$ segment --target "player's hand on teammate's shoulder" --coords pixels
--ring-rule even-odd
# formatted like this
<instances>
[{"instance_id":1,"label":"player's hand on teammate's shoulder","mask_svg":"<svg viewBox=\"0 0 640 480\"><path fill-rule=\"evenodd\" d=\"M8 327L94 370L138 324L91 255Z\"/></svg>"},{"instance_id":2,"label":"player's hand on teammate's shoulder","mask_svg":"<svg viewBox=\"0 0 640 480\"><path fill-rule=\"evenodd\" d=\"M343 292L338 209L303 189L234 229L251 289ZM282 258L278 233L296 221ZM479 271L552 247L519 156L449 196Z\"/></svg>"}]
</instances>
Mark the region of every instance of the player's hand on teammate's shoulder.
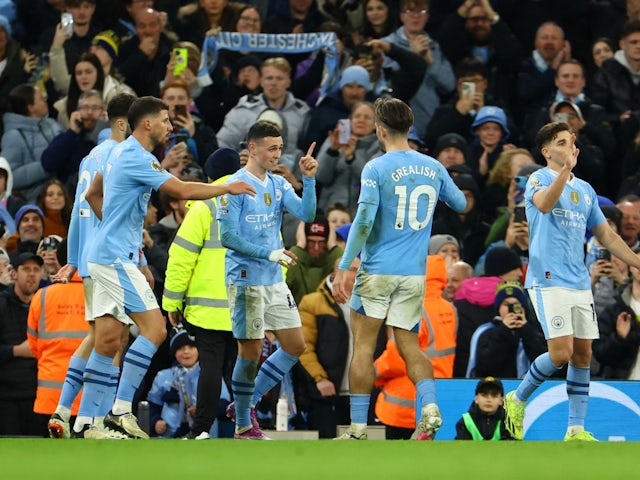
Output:
<instances>
[{"instance_id":1,"label":"player's hand on teammate's shoulder","mask_svg":"<svg viewBox=\"0 0 640 480\"><path fill-rule=\"evenodd\" d=\"M318 166L318 162L313 156L313 152L316 146L316 142L312 142L305 156L301 157L299 163L300 169L303 175L310 178L315 176Z\"/></svg>"},{"instance_id":2,"label":"player's hand on teammate's shoulder","mask_svg":"<svg viewBox=\"0 0 640 480\"><path fill-rule=\"evenodd\" d=\"M230 194L235 195L244 194L248 194L255 197L256 192L255 188L246 182L244 181L238 180L227 184Z\"/></svg>"}]
</instances>

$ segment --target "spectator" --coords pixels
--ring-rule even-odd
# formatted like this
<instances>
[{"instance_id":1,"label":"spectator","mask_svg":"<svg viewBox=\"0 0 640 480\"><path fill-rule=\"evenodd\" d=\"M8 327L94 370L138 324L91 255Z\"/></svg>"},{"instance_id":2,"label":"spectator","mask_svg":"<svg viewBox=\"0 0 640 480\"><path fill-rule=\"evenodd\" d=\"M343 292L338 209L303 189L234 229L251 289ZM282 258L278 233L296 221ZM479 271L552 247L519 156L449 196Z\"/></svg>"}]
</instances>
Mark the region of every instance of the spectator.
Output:
<instances>
[{"instance_id":1,"label":"spectator","mask_svg":"<svg viewBox=\"0 0 640 480\"><path fill-rule=\"evenodd\" d=\"M167 149L176 144L178 136L186 136L186 143L191 160L202 166L206 160L217 148L215 133L211 128L203 122L197 110L193 106L191 94L187 85L179 78L171 82L165 83L161 91L161 98L169 108L169 117L172 123L174 136Z\"/></svg>"},{"instance_id":2,"label":"spectator","mask_svg":"<svg viewBox=\"0 0 640 480\"><path fill-rule=\"evenodd\" d=\"M32 299L29 310L27 335L29 346L37 361L38 377L38 385L33 411L39 416L39 422L43 427L42 434L47 433L46 425L51 415L55 412L65 378L69 360L88 332L89 325L85 318L84 290L81 278L75 274L69 283L57 283L38 290ZM66 241L52 253L57 256L56 265L66 265ZM77 415L80 398L78 397L71 407L71 415Z\"/></svg>"},{"instance_id":3,"label":"spectator","mask_svg":"<svg viewBox=\"0 0 640 480\"><path fill-rule=\"evenodd\" d=\"M437 235L432 235L429 242L429 246L428 255L439 255L445 259L448 266L460 260L459 249L459 241L454 237L447 234L439 234Z\"/></svg>"},{"instance_id":4,"label":"spectator","mask_svg":"<svg viewBox=\"0 0 640 480\"><path fill-rule=\"evenodd\" d=\"M342 248L335 246L329 250L327 243L329 232L329 224L324 216L317 216L313 221L304 224L303 236L298 241L296 245L291 248L291 252L297 255L296 264L289 267L286 273L286 282L297 304L303 296L316 290L326 276L333 272L335 262L343 253Z\"/></svg>"},{"instance_id":5,"label":"spectator","mask_svg":"<svg viewBox=\"0 0 640 480\"><path fill-rule=\"evenodd\" d=\"M450 64L442 52L439 43L429 36L424 30L429 17L429 2L425 0L401 0L400 5L400 18L402 26L393 33L382 40L410 50L422 56L428 65L421 85L417 93L411 98L410 105L415 117L415 126L419 132L426 132L427 126L440 102L440 98L451 93L455 86L455 77ZM391 60L386 60L384 66L396 70L400 67Z\"/></svg>"},{"instance_id":6,"label":"spectator","mask_svg":"<svg viewBox=\"0 0 640 480\"><path fill-rule=\"evenodd\" d=\"M0 156L0 223L3 223L5 227L5 232L0 234L0 238L15 233L15 225L14 216L18 209L25 204L24 199L12 194L13 190L13 175L12 170L6 158Z\"/></svg>"},{"instance_id":7,"label":"spectator","mask_svg":"<svg viewBox=\"0 0 640 480\"><path fill-rule=\"evenodd\" d=\"M305 145L315 141L318 146L322 145L330 131L334 129L339 119L348 118L353 107L358 103L364 101L367 93L371 87L371 81L368 73L364 67L353 65L342 71L338 85L340 89L328 95L315 109L306 129Z\"/></svg>"},{"instance_id":8,"label":"spectator","mask_svg":"<svg viewBox=\"0 0 640 480\"><path fill-rule=\"evenodd\" d=\"M39 287L43 260L34 253L23 252L13 258L11 276L14 284L0 293L0 309L3 313L3 320L0 324L0 395L0 436L43 436L46 429L33 410L37 385L37 362L29 346L27 338L27 320L30 302Z\"/></svg>"},{"instance_id":9,"label":"spectator","mask_svg":"<svg viewBox=\"0 0 640 480\"><path fill-rule=\"evenodd\" d=\"M363 3L364 19L363 17L362 27L353 33L353 44L358 44L374 38L382 38L387 36L396 31L398 14L395 2L388 0L365 0Z\"/></svg>"},{"instance_id":10,"label":"spectator","mask_svg":"<svg viewBox=\"0 0 640 480\"><path fill-rule=\"evenodd\" d=\"M478 185L470 174L461 174L453 178L454 182L464 194L467 200L466 208L460 213L455 212L443 203L436 206L432 230L432 234L449 234L456 238L461 246L461 258L468 263L474 265L484 250L482 243L489 230L489 225L482 218L482 207L480 202Z\"/></svg>"},{"instance_id":11,"label":"spectator","mask_svg":"<svg viewBox=\"0 0 640 480\"><path fill-rule=\"evenodd\" d=\"M446 274L447 282L442 295L444 299L450 302L454 300L456 293L465 279L473 277L474 273L473 267L467 263L462 261L458 261L448 266Z\"/></svg>"},{"instance_id":12,"label":"spectator","mask_svg":"<svg viewBox=\"0 0 640 480\"><path fill-rule=\"evenodd\" d=\"M18 85L27 82L31 73L36 66L36 57L32 54L28 53L22 49L20 43L12 37L12 30L8 19L4 16L0 15L0 62L4 62L5 66L0 73L0 97L4 97L8 96L12 89Z\"/></svg>"},{"instance_id":13,"label":"spectator","mask_svg":"<svg viewBox=\"0 0 640 480\"><path fill-rule=\"evenodd\" d=\"M45 183L37 198L36 203L41 210L45 215L43 236L53 235L57 235L61 237L66 237L69 226L73 203L69 194L62 183L56 179L51 179Z\"/></svg>"},{"instance_id":14,"label":"spectator","mask_svg":"<svg viewBox=\"0 0 640 480\"><path fill-rule=\"evenodd\" d=\"M497 286L494 302L494 311L496 315L492 321L493 327L484 332L478 339L475 371L471 374L476 377L495 376L506 378L518 378L517 357L521 343L528 360L532 362L539 355L547 351L545 340L538 322L532 323L533 318L525 292L519 281L504 281Z\"/></svg>"},{"instance_id":15,"label":"spectator","mask_svg":"<svg viewBox=\"0 0 640 480\"><path fill-rule=\"evenodd\" d=\"M54 137L47 148L43 151L41 159L42 164L47 171L53 174L63 183L70 194L75 196L75 191L78 181L78 169L83 158L98 144L98 133L108 126L108 122L104 119L104 104L99 90L89 89L80 94L76 108L70 112L69 121L67 130Z\"/></svg>"},{"instance_id":16,"label":"spectator","mask_svg":"<svg viewBox=\"0 0 640 480\"><path fill-rule=\"evenodd\" d=\"M373 105L367 101L355 105L350 115L350 134L347 142L341 141L340 122L329 132L329 136L321 146L317 156L319 164L317 179L321 187L318 203L318 208L325 211L331 203L337 202L346 206L349 212L354 212L357 208L357 202L360 192L360 175L365 164L382 153L375 133L374 114Z\"/></svg>"},{"instance_id":17,"label":"spectator","mask_svg":"<svg viewBox=\"0 0 640 480\"><path fill-rule=\"evenodd\" d=\"M53 119L48 118L48 108L45 95L36 86L29 84L22 84L11 90L8 99L9 109L3 116L4 132L2 136L1 145L2 154L8 161L13 173L13 188L28 201L35 201L37 194L45 180L50 177L41 164L41 154L48 146L52 139L62 131L61 125Z\"/></svg>"},{"instance_id":18,"label":"spectator","mask_svg":"<svg viewBox=\"0 0 640 480\"><path fill-rule=\"evenodd\" d=\"M214 29L226 31L234 31L234 21L237 11L243 5L225 0L217 1L193 2L180 8L178 12L178 21L175 26L175 30L181 40L191 42L197 45L202 45L207 34Z\"/></svg>"},{"instance_id":19,"label":"spectator","mask_svg":"<svg viewBox=\"0 0 640 480\"><path fill-rule=\"evenodd\" d=\"M64 78L74 71L63 71L62 67L75 65L81 55L89 51L93 37L100 31L94 18L96 0L64 0L65 11L72 14L73 21L71 33L67 33L59 22L55 27L46 29L43 33L40 42L43 51L49 51L49 58L52 63L51 74L57 91L66 95L66 90L59 88L65 83L57 84L59 72Z\"/></svg>"},{"instance_id":20,"label":"spectator","mask_svg":"<svg viewBox=\"0 0 640 480\"><path fill-rule=\"evenodd\" d=\"M456 424L456 440L514 440L504 425L505 412L503 406L504 400L504 389L501 381L490 376L480 380L476 386L474 401L469 409Z\"/></svg>"},{"instance_id":21,"label":"spectator","mask_svg":"<svg viewBox=\"0 0 640 480\"><path fill-rule=\"evenodd\" d=\"M571 58L571 44L565 38L563 29L556 23L548 21L541 24L536 31L533 53L521 63L517 81L517 95L520 106L520 116L523 120L524 124L528 123L527 116L534 114L544 105L544 101L553 93L556 70L561 63Z\"/></svg>"},{"instance_id":22,"label":"spectator","mask_svg":"<svg viewBox=\"0 0 640 480\"><path fill-rule=\"evenodd\" d=\"M604 62L614 56L615 50L612 42L609 38L603 37L599 37L593 42L591 51L593 64L596 70L601 68Z\"/></svg>"},{"instance_id":23,"label":"spectator","mask_svg":"<svg viewBox=\"0 0 640 480\"><path fill-rule=\"evenodd\" d=\"M640 197L637 195L629 194L619 199L618 203L616 205L618 209L622 212L621 227L619 234L631 249L634 250L640 247Z\"/></svg>"},{"instance_id":24,"label":"spectator","mask_svg":"<svg viewBox=\"0 0 640 480\"><path fill-rule=\"evenodd\" d=\"M17 211L15 218L17 232L8 239L6 249L9 253L12 261L21 253L25 252L36 253L38 245L44 236L44 215L41 209L37 205L31 204L26 204Z\"/></svg>"},{"instance_id":25,"label":"spectator","mask_svg":"<svg viewBox=\"0 0 640 480\"><path fill-rule=\"evenodd\" d=\"M446 169L450 169L453 165L461 165L466 166L466 162L468 157L468 143L462 136L456 133L451 133L439 136L433 151L433 155ZM471 171L469 168L469 174Z\"/></svg>"},{"instance_id":26,"label":"spectator","mask_svg":"<svg viewBox=\"0 0 640 480\"><path fill-rule=\"evenodd\" d=\"M600 338L595 340L593 344L593 352L596 359L601 365L600 375L605 379L636 380L640 379L640 372L638 354L640 344L637 319L640 312L640 269L630 266L631 276L631 281L616 293L614 304L607 307L598 318L598 324L600 331Z\"/></svg>"},{"instance_id":27,"label":"spectator","mask_svg":"<svg viewBox=\"0 0 640 480\"><path fill-rule=\"evenodd\" d=\"M507 23L497 14L488 0L465 0L456 11L451 13L444 21L439 30L438 39L445 55L454 66L466 57L472 57L478 59L486 67L487 90L494 96L499 96L508 102L503 106L511 106L515 99L515 85L513 81L517 74L517 67L524 57L519 40L514 36Z\"/></svg>"},{"instance_id":28,"label":"spectator","mask_svg":"<svg viewBox=\"0 0 640 480\"><path fill-rule=\"evenodd\" d=\"M140 96L150 95L158 97L160 93L159 83L165 76L166 66L169 61L171 49L174 42L163 30L163 24L158 11L148 8L139 12L135 18L136 34L122 44L120 54L116 65L128 85Z\"/></svg>"},{"instance_id":29,"label":"spectator","mask_svg":"<svg viewBox=\"0 0 640 480\"><path fill-rule=\"evenodd\" d=\"M476 179L481 186L484 186L489 172L493 167L503 150L515 147L511 144L507 144L506 141L510 136L510 131L508 127L506 114L501 108L493 106L484 106L478 112L471 126L475 138L471 144L469 158L466 163L471 169Z\"/></svg>"},{"instance_id":30,"label":"spectator","mask_svg":"<svg viewBox=\"0 0 640 480\"><path fill-rule=\"evenodd\" d=\"M71 126L71 114L77 110L81 95L90 90L95 90L99 93L98 97L102 101L102 91L104 87L104 72L99 60L94 54L86 53L81 55L73 66L72 70L73 74L71 79L67 96L56 101L53 106L57 112L57 120L63 127L68 128Z\"/></svg>"},{"instance_id":31,"label":"spectator","mask_svg":"<svg viewBox=\"0 0 640 480\"><path fill-rule=\"evenodd\" d=\"M491 321L494 316L494 304L496 288L499 283L505 280L521 280L522 274L522 265L520 257L511 249L507 247L494 247L488 252L485 263L485 276L469 278L463 281L455 296L454 302L458 315L458 327L456 343L456 353L453 376L457 378L465 378L469 357L470 340L477 327L484 323Z\"/></svg>"},{"instance_id":32,"label":"spectator","mask_svg":"<svg viewBox=\"0 0 640 480\"><path fill-rule=\"evenodd\" d=\"M240 142L245 140L249 128L256 120L262 111L269 108L278 110L285 119L287 127L287 142L283 153L295 154L298 142L302 135L303 127L306 123L309 107L301 100L295 98L292 93L288 91L291 81L291 68L287 60L282 57L276 57L265 60L261 67L261 85L264 92L258 96L248 95L241 98L236 106L230 110L226 116L222 127L217 134L217 141L220 146L239 150Z\"/></svg>"},{"instance_id":33,"label":"spectator","mask_svg":"<svg viewBox=\"0 0 640 480\"><path fill-rule=\"evenodd\" d=\"M106 105L113 97L119 93L124 93L135 94L129 86L122 82L120 77L114 65L118 57L120 40L116 34L111 30L106 30L95 35L92 40L89 52L98 58L103 69L104 81L102 92L103 100ZM52 74L52 80L57 91L65 96L68 92L72 76L68 70L65 57L62 55L50 55L50 69L56 72Z\"/></svg>"},{"instance_id":34,"label":"spectator","mask_svg":"<svg viewBox=\"0 0 640 480\"><path fill-rule=\"evenodd\" d=\"M149 8L153 8L154 0L118 0L117 11L114 12L115 17L111 26L120 38L125 38L136 35L135 21L134 20L138 13Z\"/></svg>"}]
</instances>

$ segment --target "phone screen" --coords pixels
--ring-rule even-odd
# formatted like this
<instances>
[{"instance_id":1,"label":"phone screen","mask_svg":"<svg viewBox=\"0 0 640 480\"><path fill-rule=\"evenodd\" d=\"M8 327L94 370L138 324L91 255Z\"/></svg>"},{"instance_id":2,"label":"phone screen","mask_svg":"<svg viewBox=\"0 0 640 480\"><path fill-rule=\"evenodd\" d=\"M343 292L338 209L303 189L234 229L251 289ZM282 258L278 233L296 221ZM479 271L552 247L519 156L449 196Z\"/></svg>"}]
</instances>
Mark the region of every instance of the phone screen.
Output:
<instances>
[{"instance_id":1,"label":"phone screen","mask_svg":"<svg viewBox=\"0 0 640 480\"><path fill-rule=\"evenodd\" d=\"M183 75L184 71L187 67L188 63L188 50L185 48L173 48L174 59L174 63L173 76L179 76Z\"/></svg>"},{"instance_id":2,"label":"phone screen","mask_svg":"<svg viewBox=\"0 0 640 480\"><path fill-rule=\"evenodd\" d=\"M182 105L175 105L174 108L174 112L176 117L180 116L185 117L186 117L186 106Z\"/></svg>"}]
</instances>

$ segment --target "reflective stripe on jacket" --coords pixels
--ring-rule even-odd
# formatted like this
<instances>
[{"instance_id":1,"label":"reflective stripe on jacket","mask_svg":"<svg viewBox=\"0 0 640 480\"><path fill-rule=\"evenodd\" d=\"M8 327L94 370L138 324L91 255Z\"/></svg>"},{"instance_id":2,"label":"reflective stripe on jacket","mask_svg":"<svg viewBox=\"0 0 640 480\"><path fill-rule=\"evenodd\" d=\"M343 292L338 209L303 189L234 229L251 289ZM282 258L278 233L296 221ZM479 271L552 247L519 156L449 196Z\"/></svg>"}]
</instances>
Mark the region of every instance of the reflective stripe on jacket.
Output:
<instances>
[{"instance_id":1,"label":"reflective stripe on jacket","mask_svg":"<svg viewBox=\"0 0 640 480\"><path fill-rule=\"evenodd\" d=\"M163 307L167 312L183 311L188 322L203 329L230 331L231 325L228 300L225 282L225 249L220 242L218 224L216 220L216 206L213 199L202 201L196 201L191 204L170 248L162 302ZM214 183L224 183L225 177Z\"/></svg>"},{"instance_id":2,"label":"reflective stripe on jacket","mask_svg":"<svg viewBox=\"0 0 640 480\"><path fill-rule=\"evenodd\" d=\"M35 413L50 415L54 412L57 406L71 357L89 331L89 324L85 318L85 307L84 290L80 277L76 274L68 284L54 284L37 291L31 301L28 318L27 336L30 348L38 362L38 384L34 409ZM76 416L81 397L79 394L71 407L71 414Z\"/></svg>"}]
</instances>

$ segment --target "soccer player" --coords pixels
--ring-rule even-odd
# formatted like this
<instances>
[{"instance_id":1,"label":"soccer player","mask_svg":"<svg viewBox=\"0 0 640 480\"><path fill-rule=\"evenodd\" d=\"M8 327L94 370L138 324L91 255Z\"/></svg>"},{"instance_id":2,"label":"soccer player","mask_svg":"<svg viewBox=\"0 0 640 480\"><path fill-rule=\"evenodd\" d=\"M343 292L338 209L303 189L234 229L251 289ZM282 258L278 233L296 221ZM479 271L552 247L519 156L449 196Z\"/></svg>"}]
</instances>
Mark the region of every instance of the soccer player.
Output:
<instances>
[{"instance_id":1,"label":"soccer player","mask_svg":"<svg viewBox=\"0 0 640 480\"><path fill-rule=\"evenodd\" d=\"M525 194L526 215L529 227L529 264L526 276L525 285L547 340L548 351L535 359L517 390L509 392L505 397L506 427L516 440L522 440L525 404L537 387L565 364L569 363L566 380L569 403L568 427L564 441L596 441L592 434L584 430L589 391L592 340L599 337L598 327L592 294L589 273L584 261L584 242L586 229L590 229L602 245L627 264L640 268L640 259L610 227L599 207L596 193L589 184L576 177L572 172L577 163L579 150L575 145L576 136L565 122L554 122L543 126L536 135L536 143L548 165L533 173L527 183Z\"/></svg>"},{"instance_id":2,"label":"soccer player","mask_svg":"<svg viewBox=\"0 0 640 480\"><path fill-rule=\"evenodd\" d=\"M178 199L206 199L224 194L254 194L256 190L245 182L240 181L219 186L193 182L183 182L164 170L150 152L163 145L172 128L166 104L154 97L143 97L134 101L128 112L128 120L133 133L128 139L114 147L103 168L96 175L86 194L86 198L97 217L101 220L95 237L101 240L92 243L87 254L88 269L94 283L93 310L95 317L95 345L85 368L83 401L99 403L104 393L104 384L110 382L113 358L120 346L121 324L129 325L133 320L141 332L126 353L114 404L104 419L104 426L135 438L149 438L141 428L131 410L133 397L158 347L166 337L165 322L149 284L139 269L143 221L152 189L161 190Z\"/></svg>"},{"instance_id":3,"label":"soccer player","mask_svg":"<svg viewBox=\"0 0 640 480\"><path fill-rule=\"evenodd\" d=\"M93 243L98 221L85 198L86 193L99 167L106 160L114 146L125 140L130 131L127 119L128 109L136 98L132 95L122 93L117 95L108 103L107 110L111 132L110 138L95 147L80 164L78 182L68 235L68 263L53 277L54 281L67 282L77 271L83 282L85 298L85 317L90 323L89 333L75 351L70 360L58 405L48 424L48 428L51 438L70 438L69 420L71 406L83 385L83 376L86 364L94 343L94 329L92 309L92 299L93 285L87 269L86 254L89 245ZM76 422L76 435L85 438L112 438L121 436L116 432L106 432L99 428L100 422L91 423L93 418L98 419L108 411L112 403L119 373L119 367L113 367L109 385L113 393L105 396L100 408L96 405L85 403L81 405Z\"/></svg>"},{"instance_id":4,"label":"soccer player","mask_svg":"<svg viewBox=\"0 0 640 480\"><path fill-rule=\"evenodd\" d=\"M316 214L315 174L318 162L311 156L315 146L315 141L298 163L303 177L303 199L298 197L290 183L281 176L270 172L277 166L283 149L283 140L279 129L273 123L262 121L251 126L248 135L249 160L245 166L230 178L244 180L256 187L256 196L221 197L217 217L220 221L221 243L228 249L226 255L226 274L233 333L238 342L238 355L232 376L232 386L235 402L227 412L230 417L236 417L235 439L268 439L261 430L255 417L255 406L262 396L286 375L306 348L297 306L287 285L284 281L281 266L294 265L296 255L283 248L280 232L284 209L305 222L311 222ZM280 342L280 348L263 363L258 374L258 364L261 354L265 329L273 331Z\"/></svg>"},{"instance_id":5,"label":"soccer player","mask_svg":"<svg viewBox=\"0 0 640 480\"><path fill-rule=\"evenodd\" d=\"M436 160L412 150L409 146L407 138L414 119L411 109L399 99L378 99L374 105L376 134L386 154L367 163L362 172L358 208L334 282L334 293L337 301L344 304L351 293L349 289L348 269L356 255L362 250L362 261L351 296L351 326L354 337L354 352L349 373L351 426L340 439L367 439L366 424L371 392L374 382L373 355L379 330L384 323L391 327L398 349L406 364L409 377L416 386L421 415L416 431L416 439L421 440L433 439L442 422L436 399L436 392L432 365L419 346L418 335L425 289L425 268L434 209L438 200L443 200L456 211L462 211L466 206L465 196L455 185L444 167Z\"/></svg>"}]
</instances>

